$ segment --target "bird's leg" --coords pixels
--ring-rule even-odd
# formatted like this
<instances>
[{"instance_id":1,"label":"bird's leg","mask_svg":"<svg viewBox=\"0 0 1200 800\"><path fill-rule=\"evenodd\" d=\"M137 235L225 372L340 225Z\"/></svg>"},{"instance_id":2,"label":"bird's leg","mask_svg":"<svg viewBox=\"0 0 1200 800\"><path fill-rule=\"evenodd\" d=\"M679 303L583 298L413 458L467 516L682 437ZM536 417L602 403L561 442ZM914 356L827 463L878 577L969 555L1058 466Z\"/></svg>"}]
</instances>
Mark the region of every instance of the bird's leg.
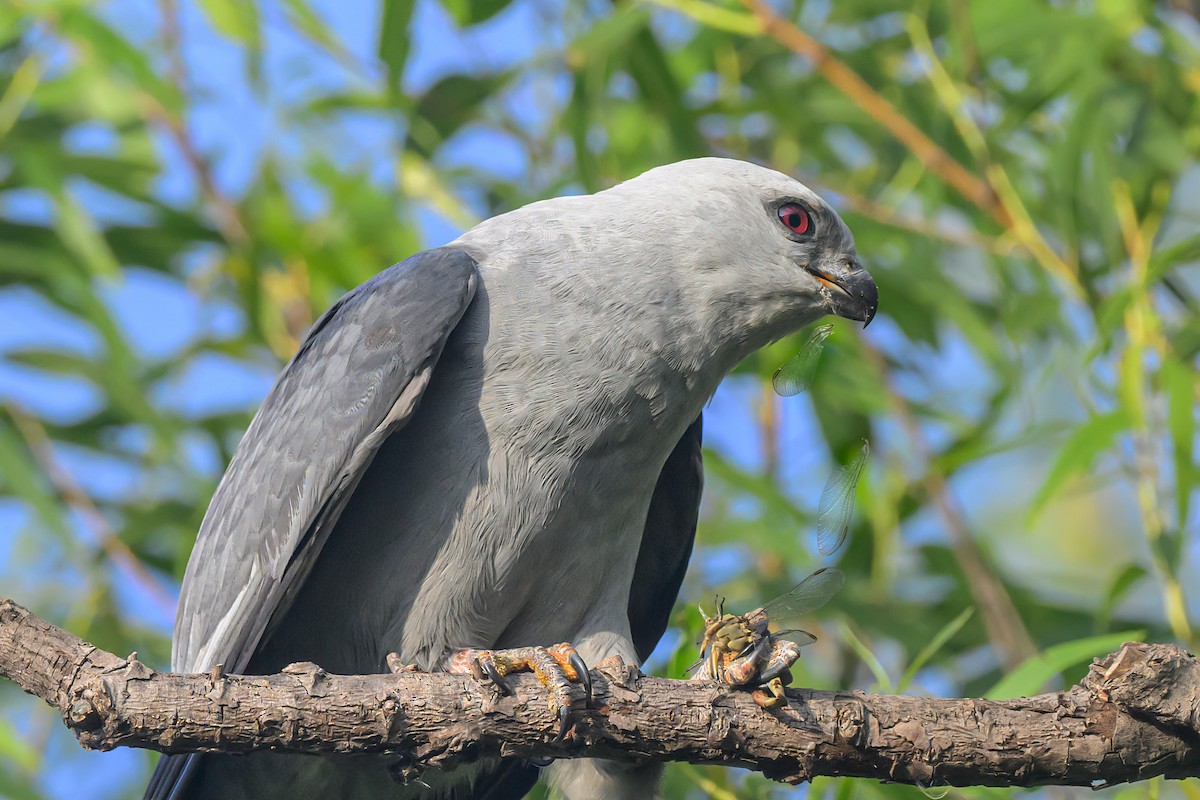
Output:
<instances>
[{"instance_id":1,"label":"bird's leg","mask_svg":"<svg viewBox=\"0 0 1200 800\"><path fill-rule=\"evenodd\" d=\"M504 678L514 672L531 671L547 690L550 707L557 710L560 721L559 739L567 732L572 699L570 684L580 683L588 700L591 695L591 683L588 668L573 646L565 642L549 647L527 647L499 650L461 650L452 655L449 661L449 671L461 674L472 674L478 681L489 680L504 694L512 694L511 690L504 682Z\"/></svg>"}]
</instances>

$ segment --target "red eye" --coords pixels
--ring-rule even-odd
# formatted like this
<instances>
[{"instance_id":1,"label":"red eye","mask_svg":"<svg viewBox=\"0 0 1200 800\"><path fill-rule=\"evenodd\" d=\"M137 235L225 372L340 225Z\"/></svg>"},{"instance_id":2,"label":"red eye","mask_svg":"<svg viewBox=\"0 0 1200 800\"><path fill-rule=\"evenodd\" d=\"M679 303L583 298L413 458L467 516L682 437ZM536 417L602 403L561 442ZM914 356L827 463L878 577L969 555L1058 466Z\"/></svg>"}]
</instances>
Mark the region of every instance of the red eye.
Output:
<instances>
[{"instance_id":1,"label":"red eye","mask_svg":"<svg viewBox=\"0 0 1200 800\"><path fill-rule=\"evenodd\" d=\"M804 207L797 203L788 203L781 206L778 211L779 218L783 225L795 234L805 234L809 232L811 226L809 213Z\"/></svg>"}]
</instances>

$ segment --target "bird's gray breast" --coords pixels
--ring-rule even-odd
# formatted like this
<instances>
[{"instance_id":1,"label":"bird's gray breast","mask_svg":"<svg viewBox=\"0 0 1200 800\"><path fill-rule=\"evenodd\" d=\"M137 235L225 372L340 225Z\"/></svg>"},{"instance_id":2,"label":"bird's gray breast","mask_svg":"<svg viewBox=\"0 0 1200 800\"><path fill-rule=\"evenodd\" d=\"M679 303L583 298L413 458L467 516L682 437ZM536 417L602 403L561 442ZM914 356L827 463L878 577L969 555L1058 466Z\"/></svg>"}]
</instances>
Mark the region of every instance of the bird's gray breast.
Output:
<instances>
[{"instance_id":1,"label":"bird's gray breast","mask_svg":"<svg viewBox=\"0 0 1200 800\"><path fill-rule=\"evenodd\" d=\"M485 311L462 326L464 344L478 347L482 361L456 373L446 392L447 403L434 410L447 430L462 431L461 419L472 416L481 433L469 468L474 483L423 580L404 623L405 648L429 653L469 646L512 646L578 639L600 629L628 639L627 598L650 498L662 464L696 410L686 396L686 383L662 364L644 340L658 331L615 330L590 308L558 295L544 281L532 287L527 275L487 273L477 299Z\"/></svg>"}]
</instances>

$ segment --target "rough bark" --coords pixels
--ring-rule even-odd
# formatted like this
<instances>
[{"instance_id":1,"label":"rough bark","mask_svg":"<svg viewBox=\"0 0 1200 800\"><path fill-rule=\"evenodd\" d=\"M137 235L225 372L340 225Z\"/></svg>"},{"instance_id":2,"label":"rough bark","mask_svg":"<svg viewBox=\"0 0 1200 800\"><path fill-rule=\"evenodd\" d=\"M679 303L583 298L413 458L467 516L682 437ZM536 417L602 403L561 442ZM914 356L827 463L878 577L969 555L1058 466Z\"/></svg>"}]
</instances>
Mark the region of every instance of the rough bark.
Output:
<instances>
[{"instance_id":1,"label":"rough bark","mask_svg":"<svg viewBox=\"0 0 1200 800\"><path fill-rule=\"evenodd\" d=\"M492 755L670 760L748 767L781 781L798 782L820 775L858 776L908 783L966 785L1110 784L1162 775L1173 778L1200 776L1200 662L1177 646L1132 643L1094 664L1083 682L1067 691L1016 700L940 699L791 689L788 707L769 712L758 707L747 692L713 684L655 678L614 662L593 670L594 701L574 712L572 729L562 741L553 741L558 723L541 686L530 676L511 677L511 698L464 675L411 673L339 677L300 663L272 676L162 673L99 649L37 617L9 600L0 604L0 673L56 708L84 746L102 750L128 745L173 753L203 750L390 753L414 776L427 766L448 766Z\"/></svg>"}]
</instances>

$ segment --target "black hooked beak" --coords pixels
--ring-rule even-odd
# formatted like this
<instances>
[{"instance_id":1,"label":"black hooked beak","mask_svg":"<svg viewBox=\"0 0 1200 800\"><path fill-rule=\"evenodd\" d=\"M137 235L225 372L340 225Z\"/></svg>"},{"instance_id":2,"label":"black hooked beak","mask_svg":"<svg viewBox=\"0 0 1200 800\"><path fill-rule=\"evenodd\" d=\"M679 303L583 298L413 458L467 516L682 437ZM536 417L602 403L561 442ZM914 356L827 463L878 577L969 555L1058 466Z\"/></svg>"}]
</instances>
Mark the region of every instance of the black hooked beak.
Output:
<instances>
[{"instance_id":1,"label":"black hooked beak","mask_svg":"<svg viewBox=\"0 0 1200 800\"><path fill-rule=\"evenodd\" d=\"M870 274L856 260L843 262L842 269L835 271L822 269L811 265L805 269L829 289L828 295L833 313L844 318L864 322L864 329L875 316L878 306L878 289Z\"/></svg>"}]
</instances>

